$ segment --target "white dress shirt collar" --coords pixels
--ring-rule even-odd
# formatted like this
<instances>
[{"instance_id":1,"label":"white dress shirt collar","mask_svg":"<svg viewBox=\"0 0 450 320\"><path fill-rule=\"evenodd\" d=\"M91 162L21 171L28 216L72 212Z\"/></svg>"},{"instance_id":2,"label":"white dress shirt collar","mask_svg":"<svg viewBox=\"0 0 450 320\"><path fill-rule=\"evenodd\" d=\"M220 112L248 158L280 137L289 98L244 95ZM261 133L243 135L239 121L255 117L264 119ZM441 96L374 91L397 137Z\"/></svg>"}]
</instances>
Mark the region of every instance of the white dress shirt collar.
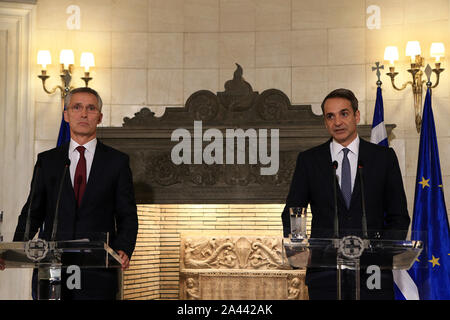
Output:
<instances>
[{"instance_id":1,"label":"white dress shirt collar","mask_svg":"<svg viewBox=\"0 0 450 320\"><path fill-rule=\"evenodd\" d=\"M97 138L95 138L91 140L83 145L89 153L94 154L95 152L96 147L97 143ZM72 139L70 141L69 149L69 153L71 153L75 151L78 146L81 146L77 142Z\"/></svg>"},{"instance_id":2,"label":"white dress shirt collar","mask_svg":"<svg viewBox=\"0 0 450 320\"><path fill-rule=\"evenodd\" d=\"M333 139L331 143L331 147L332 159L338 158L337 157L337 155L343 150L341 149L348 148L358 159L360 139L358 134L357 137L346 147L343 146Z\"/></svg>"}]
</instances>

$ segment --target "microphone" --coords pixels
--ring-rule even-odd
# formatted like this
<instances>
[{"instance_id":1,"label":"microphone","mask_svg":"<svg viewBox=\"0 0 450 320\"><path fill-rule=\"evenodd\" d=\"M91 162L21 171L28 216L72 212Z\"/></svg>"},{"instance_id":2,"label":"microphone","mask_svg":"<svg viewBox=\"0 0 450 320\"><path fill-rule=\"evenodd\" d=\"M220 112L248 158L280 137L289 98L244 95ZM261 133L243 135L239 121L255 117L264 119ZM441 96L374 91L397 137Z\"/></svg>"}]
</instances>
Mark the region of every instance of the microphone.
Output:
<instances>
[{"instance_id":1,"label":"microphone","mask_svg":"<svg viewBox=\"0 0 450 320\"><path fill-rule=\"evenodd\" d=\"M51 241L54 241L56 237L57 227L58 223L59 205L62 189L66 174L70 165L70 160L68 157L65 161L65 165L62 177L60 182L58 194L56 204L54 219L53 224L51 239Z\"/></svg>"},{"instance_id":2,"label":"microphone","mask_svg":"<svg viewBox=\"0 0 450 320\"><path fill-rule=\"evenodd\" d=\"M366 211L365 198L364 188L363 169L363 164L360 160L358 163L358 169L360 180L361 187L362 207L362 229L363 237L367 239L368 238L367 225Z\"/></svg>"},{"instance_id":3,"label":"microphone","mask_svg":"<svg viewBox=\"0 0 450 320\"><path fill-rule=\"evenodd\" d=\"M39 171L41 166L41 161L38 157L35 167L33 178L33 182L31 188L29 205L27 211L27 215L25 229L23 241L25 242L29 240L29 235L31 220L31 210L35 192L37 181L39 175Z\"/></svg>"},{"instance_id":4,"label":"microphone","mask_svg":"<svg viewBox=\"0 0 450 320\"><path fill-rule=\"evenodd\" d=\"M333 161L332 165L333 169L333 185L334 205L334 238L339 238L339 226L338 215L337 196L337 185L338 181L337 180L337 176L336 172L338 167L338 163L337 161Z\"/></svg>"}]
</instances>

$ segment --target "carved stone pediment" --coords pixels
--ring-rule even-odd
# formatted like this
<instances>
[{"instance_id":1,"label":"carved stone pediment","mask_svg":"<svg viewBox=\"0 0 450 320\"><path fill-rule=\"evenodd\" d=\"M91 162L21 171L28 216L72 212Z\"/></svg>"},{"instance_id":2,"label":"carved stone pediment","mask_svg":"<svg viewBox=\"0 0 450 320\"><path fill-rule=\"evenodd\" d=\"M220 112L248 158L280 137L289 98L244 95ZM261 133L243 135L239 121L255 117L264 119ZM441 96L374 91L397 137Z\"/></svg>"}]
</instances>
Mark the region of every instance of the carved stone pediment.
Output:
<instances>
[{"instance_id":1,"label":"carved stone pediment","mask_svg":"<svg viewBox=\"0 0 450 320\"><path fill-rule=\"evenodd\" d=\"M322 117L313 114L309 105L292 106L288 97L281 91L277 89L266 90L261 93L254 91L249 83L244 80L242 68L238 64L232 80L225 82L225 91L216 94L207 90L201 90L192 94L187 100L184 108L167 108L163 116L159 118L147 108L143 108L132 118L125 117L123 127L130 128L166 128L171 127L175 124L179 127L191 127L194 121L204 121L207 126L221 128L225 126L237 126L241 128L274 126L278 127L281 123L298 126L304 124L319 125L323 123Z\"/></svg>"},{"instance_id":2,"label":"carved stone pediment","mask_svg":"<svg viewBox=\"0 0 450 320\"><path fill-rule=\"evenodd\" d=\"M323 124L323 118L313 113L310 105L292 105L287 95L277 89L268 89L261 93L254 91L251 85L244 80L242 68L238 65L232 79L226 82L224 91L215 93L207 90L201 90L194 93L188 98L184 107L176 108L167 108L162 116L157 118L149 108L143 108L132 118L124 118L123 128L98 128L98 138L107 144L129 154L133 176L137 203L198 203L202 204L215 203L283 203L286 197L298 153L328 140L329 136ZM172 141L171 136L176 129L182 128L194 134L195 127L194 122L201 122L203 133L210 129L214 129L225 137L228 129L254 130L258 132L265 129L270 136L273 130L277 130L279 145L278 171L270 175L262 175L261 170L267 166L260 163L250 163L247 158L244 164L231 163L197 164L193 162L176 164L172 161L171 154L173 148L179 141ZM360 136L369 140L371 125L358 126ZM249 145L245 143L245 155L249 157ZM396 125L387 125L388 135ZM202 147L207 146L209 142L202 141Z\"/></svg>"}]
</instances>

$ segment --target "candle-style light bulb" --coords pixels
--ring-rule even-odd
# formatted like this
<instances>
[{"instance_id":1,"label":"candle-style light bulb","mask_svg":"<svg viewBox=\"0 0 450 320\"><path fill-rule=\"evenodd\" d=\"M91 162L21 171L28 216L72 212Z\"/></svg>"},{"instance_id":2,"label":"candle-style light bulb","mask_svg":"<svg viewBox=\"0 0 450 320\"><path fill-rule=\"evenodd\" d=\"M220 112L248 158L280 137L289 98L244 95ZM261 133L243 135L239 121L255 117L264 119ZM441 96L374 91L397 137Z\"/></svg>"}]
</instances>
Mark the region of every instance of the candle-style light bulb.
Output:
<instances>
[{"instance_id":1,"label":"candle-style light bulb","mask_svg":"<svg viewBox=\"0 0 450 320\"><path fill-rule=\"evenodd\" d=\"M80 65L83 67L84 67L85 72L89 72L90 67L94 67L95 65L94 57L93 53L89 52L83 52L81 55L80 61Z\"/></svg>"},{"instance_id":2,"label":"candle-style light bulb","mask_svg":"<svg viewBox=\"0 0 450 320\"><path fill-rule=\"evenodd\" d=\"M395 61L399 60L399 56L397 47L393 46L387 46L385 49L384 56L384 60L389 61L391 66L394 66Z\"/></svg>"},{"instance_id":3,"label":"candle-style light bulb","mask_svg":"<svg viewBox=\"0 0 450 320\"><path fill-rule=\"evenodd\" d=\"M435 58L436 59L435 63L440 63L440 58L444 56L445 52L444 44L442 43L432 43L431 45L430 52L430 56Z\"/></svg>"},{"instance_id":4,"label":"candle-style light bulb","mask_svg":"<svg viewBox=\"0 0 450 320\"><path fill-rule=\"evenodd\" d=\"M70 65L73 65L74 63L74 54L72 50L69 50L65 49L60 51L60 63L63 64L63 68L64 70L68 70Z\"/></svg>"},{"instance_id":5,"label":"candle-style light bulb","mask_svg":"<svg viewBox=\"0 0 450 320\"><path fill-rule=\"evenodd\" d=\"M38 52L37 59L37 63L41 65L41 70L45 71L47 66L51 64L51 55L49 50L41 50L39 51Z\"/></svg>"},{"instance_id":6,"label":"candle-style light bulb","mask_svg":"<svg viewBox=\"0 0 450 320\"><path fill-rule=\"evenodd\" d=\"M415 63L416 57L416 56L421 54L421 50L420 45L418 41L409 41L407 42L406 51L406 56L410 56L411 58L411 63Z\"/></svg>"}]
</instances>

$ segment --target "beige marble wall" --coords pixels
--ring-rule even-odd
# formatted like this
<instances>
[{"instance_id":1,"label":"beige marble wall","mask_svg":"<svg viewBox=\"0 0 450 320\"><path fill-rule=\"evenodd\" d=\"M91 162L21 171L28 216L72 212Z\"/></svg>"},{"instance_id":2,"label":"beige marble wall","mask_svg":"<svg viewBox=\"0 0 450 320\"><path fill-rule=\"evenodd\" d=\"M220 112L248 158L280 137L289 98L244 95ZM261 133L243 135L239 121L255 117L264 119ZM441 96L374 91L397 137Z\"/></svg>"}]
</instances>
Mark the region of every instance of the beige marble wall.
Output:
<instances>
[{"instance_id":1,"label":"beige marble wall","mask_svg":"<svg viewBox=\"0 0 450 320\"><path fill-rule=\"evenodd\" d=\"M425 58L429 58L428 49L432 41L443 41L449 48L449 0L422 1L386 0L371 1L349 0L344 1L258 0L171 0L95 1L73 1L40 0L37 6L36 49L50 49L55 62L61 49L74 48L77 63L82 51L89 50L95 54L96 64L91 85L101 93L105 104L103 126L120 126L124 116L131 116L143 106L148 106L161 113L165 107L182 106L191 93L199 89L222 90L224 82L231 78L235 61L244 67L244 77L259 91L274 87L283 90L291 99L292 103L313 104L316 110L325 94L336 87L347 87L353 90L361 101L362 123L371 123L376 85L371 67L376 60L382 60L384 47L388 45L398 45L402 57L406 41L412 39L420 40ZM415 132L411 105L412 101L410 89L400 92L393 90L387 76L383 75L386 122L397 124L392 144L399 155L403 174L408 178L415 177L418 136ZM42 90L36 90L36 152L53 146L59 125L59 96L47 96ZM440 87L434 90L434 107L441 152L443 176L450 176L450 169L444 156L450 151L448 123L450 119L448 72L443 72ZM81 25L79 30L68 30L66 9L71 3L80 6ZM380 6L380 29L369 30L365 24L370 15L365 12L369 5ZM399 83L408 80L407 59L403 58L398 67L402 71L397 80ZM55 63L50 68L50 84L56 84L58 67ZM81 68L76 67L74 83L81 86ZM412 204L413 188L408 185L408 198ZM35 74L40 71L36 65Z\"/></svg>"},{"instance_id":2,"label":"beige marble wall","mask_svg":"<svg viewBox=\"0 0 450 320\"><path fill-rule=\"evenodd\" d=\"M243 66L245 78L260 92L269 88L282 89L294 104L312 104L314 112L320 113L320 104L325 94L337 87L347 87L355 92L361 103L362 123L371 124L376 91L376 77L371 68L377 60L382 61L385 45L399 46L401 60L398 64L397 84L409 80L404 50L407 40L420 40L424 57L429 59L430 42L441 41L450 50L449 0L344 0L338 1L316 0L101 0L38 0L34 37L36 45L32 57L40 49L50 49L54 63L49 67L50 85L58 84L58 58L60 49L74 48L76 63L74 84L81 87L79 60L81 51L93 51L96 61L91 86L99 91L105 103L103 126L120 126L124 116L132 116L145 105L161 114L165 107L182 106L190 94L200 89L222 92L224 82L232 78L235 61ZM400 92L393 90L384 71L382 77L386 123L396 123L391 143L398 155L407 192L409 209L412 213L419 136L415 130L411 89ZM60 110L58 95L49 96L42 91L39 80L34 77L36 118L35 141L35 153L54 146L59 128ZM445 183L450 181L450 110L448 58L444 58L443 67L448 69L442 74L441 84L433 91L433 105L440 150L442 172ZM68 5L78 5L81 11L80 30L67 30ZM371 4L380 7L380 29L369 29L366 22L371 15L365 11ZM446 187L445 194L450 209L450 188ZM40 70L37 65L34 70L36 77Z\"/></svg>"}]
</instances>

